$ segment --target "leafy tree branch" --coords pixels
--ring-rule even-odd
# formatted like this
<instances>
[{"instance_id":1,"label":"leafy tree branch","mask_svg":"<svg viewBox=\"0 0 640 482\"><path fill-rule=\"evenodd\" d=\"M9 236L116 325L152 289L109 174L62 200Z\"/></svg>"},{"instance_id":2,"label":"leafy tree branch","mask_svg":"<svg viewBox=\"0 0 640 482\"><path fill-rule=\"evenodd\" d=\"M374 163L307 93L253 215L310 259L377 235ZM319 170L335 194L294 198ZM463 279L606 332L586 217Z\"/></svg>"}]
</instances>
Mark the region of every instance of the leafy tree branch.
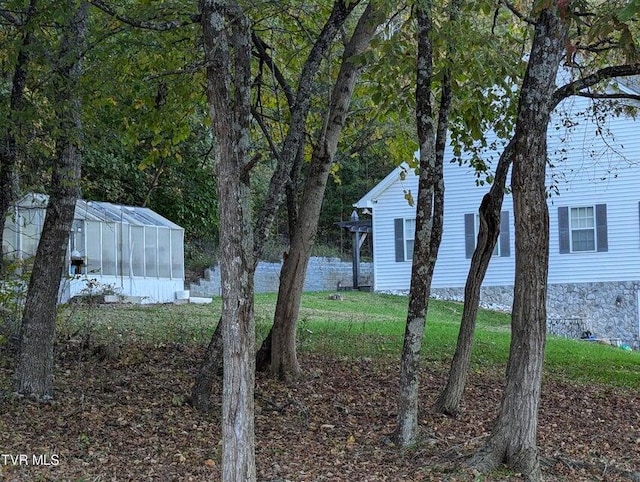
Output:
<instances>
[{"instance_id":1,"label":"leafy tree branch","mask_svg":"<svg viewBox=\"0 0 640 482\"><path fill-rule=\"evenodd\" d=\"M555 107L564 99L572 95L590 95L581 92L582 90L593 86L603 81L618 77L626 77L640 74L640 63L635 64L619 65L606 67L598 70L592 74L586 76L569 83L559 88L553 93L552 104ZM628 98L634 98L629 96L624 96Z\"/></svg>"},{"instance_id":2,"label":"leafy tree branch","mask_svg":"<svg viewBox=\"0 0 640 482\"><path fill-rule=\"evenodd\" d=\"M149 30L162 31L172 30L178 28L198 23L200 20L200 16L196 14L191 14L187 20L173 20L162 22L154 22L132 18L119 13L105 2L101 0L91 0L90 4L120 21L133 27L145 29Z\"/></svg>"}]
</instances>

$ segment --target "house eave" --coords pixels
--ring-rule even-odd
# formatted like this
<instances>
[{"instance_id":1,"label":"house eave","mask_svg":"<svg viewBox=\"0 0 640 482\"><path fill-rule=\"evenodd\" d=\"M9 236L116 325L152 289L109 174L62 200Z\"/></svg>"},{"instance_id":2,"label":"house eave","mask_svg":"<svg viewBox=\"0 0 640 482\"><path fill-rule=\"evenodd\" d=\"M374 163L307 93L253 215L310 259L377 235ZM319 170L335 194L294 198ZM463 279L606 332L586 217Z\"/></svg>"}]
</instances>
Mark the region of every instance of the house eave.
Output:
<instances>
[{"instance_id":1,"label":"house eave","mask_svg":"<svg viewBox=\"0 0 640 482\"><path fill-rule=\"evenodd\" d=\"M360 209L368 208L373 209L378 198L397 181L401 178L401 172L405 172L412 168L407 164L409 163L403 162L388 174L386 177L359 200L353 204L353 207Z\"/></svg>"}]
</instances>

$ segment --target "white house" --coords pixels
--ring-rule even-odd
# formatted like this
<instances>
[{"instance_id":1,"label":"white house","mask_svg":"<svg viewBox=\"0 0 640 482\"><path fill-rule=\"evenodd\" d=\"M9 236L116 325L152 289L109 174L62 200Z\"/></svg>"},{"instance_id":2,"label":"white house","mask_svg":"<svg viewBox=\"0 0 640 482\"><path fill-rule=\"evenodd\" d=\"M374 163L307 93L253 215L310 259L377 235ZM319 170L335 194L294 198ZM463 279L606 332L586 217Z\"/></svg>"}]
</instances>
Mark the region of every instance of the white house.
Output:
<instances>
[{"instance_id":1,"label":"white house","mask_svg":"<svg viewBox=\"0 0 640 482\"><path fill-rule=\"evenodd\" d=\"M65 302L74 296L90 292L109 292L138 298L143 302L172 302L184 291L184 229L148 208L125 206L104 202L77 200L67 254L68 270L63 277L60 290L60 301ZM48 196L41 194L27 194L14 206L12 215L5 220L2 251L8 256L20 259L26 259L35 255L43 226Z\"/></svg>"},{"instance_id":2,"label":"white house","mask_svg":"<svg viewBox=\"0 0 640 482\"><path fill-rule=\"evenodd\" d=\"M640 347L640 130L633 117L608 115L585 98L571 97L558 107L549 128L549 165L548 172L550 227L550 261L548 303L549 325L554 329L576 336L587 329L597 336L615 338L636 348ZM404 165L397 168L354 205L361 209L368 208L372 213L374 273L374 291L403 292L409 290L415 211L404 198L407 190L417 197L417 176ZM432 293L450 299L461 299L477 232L477 213L480 202L489 186L478 186L476 175L470 167L449 162L454 156L450 148L445 155L445 199L443 237L434 273ZM513 205L511 195L505 195L501 236L483 284L482 301L510 306L512 302L514 271ZM495 166L500 152L501 147L484 150L485 158Z\"/></svg>"}]
</instances>

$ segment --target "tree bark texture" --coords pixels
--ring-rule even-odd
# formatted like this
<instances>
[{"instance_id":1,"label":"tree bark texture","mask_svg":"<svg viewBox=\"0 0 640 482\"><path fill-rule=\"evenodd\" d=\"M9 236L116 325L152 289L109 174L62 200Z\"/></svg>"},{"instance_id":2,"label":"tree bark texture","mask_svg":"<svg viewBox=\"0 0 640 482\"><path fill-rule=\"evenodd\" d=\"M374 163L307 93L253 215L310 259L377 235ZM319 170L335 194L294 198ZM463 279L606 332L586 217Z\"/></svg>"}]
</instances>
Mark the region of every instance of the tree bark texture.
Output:
<instances>
[{"instance_id":1,"label":"tree bark texture","mask_svg":"<svg viewBox=\"0 0 640 482\"><path fill-rule=\"evenodd\" d=\"M456 348L445 388L441 393L435 403L435 411L454 416L458 413L466 382L470 361L477 314L479 306L481 286L485 276L500 234L500 219L509 168L511 164L511 154L513 150L513 141L504 150L498 162L493 183L489 191L484 197L479 208L480 226L476 244L465 285L463 310Z\"/></svg>"},{"instance_id":2,"label":"tree bark texture","mask_svg":"<svg viewBox=\"0 0 640 482\"><path fill-rule=\"evenodd\" d=\"M298 378L300 371L296 349L296 330L302 292L308 264L317 230L324 194L330 171L356 82L362 67L357 59L369 46L371 40L384 16L369 3L359 20L352 36L345 48L339 73L333 89L327 115L327 120L312 155L311 165L298 208L297 222L292 236L288 253L283 262L271 338L271 374L283 380L292 380Z\"/></svg>"},{"instance_id":3,"label":"tree bark texture","mask_svg":"<svg viewBox=\"0 0 640 482\"><path fill-rule=\"evenodd\" d=\"M203 360L191 391L190 402L193 407L202 412L208 412L212 410L215 404L212 398L213 390L216 383L219 382L223 367L222 361L223 357L222 320L221 318L217 324L206 351L204 360Z\"/></svg>"},{"instance_id":4,"label":"tree bark texture","mask_svg":"<svg viewBox=\"0 0 640 482\"><path fill-rule=\"evenodd\" d=\"M222 294L221 325L224 363L223 374L222 426L222 482L256 480L254 420L255 346L255 327L253 298L254 246L249 200L250 194L248 175L241 175L248 163L250 114L251 58L251 39L249 23L242 8L233 0L200 0L205 51L207 82L207 94L214 135L214 156L220 216L220 259Z\"/></svg>"},{"instance_id":5,"label":"tree bark texture","mask_svg":"<svg viewBox=\"0 0 640 482\"><path fill-rule=\"evenodd\" d=\"M416 10L418 25L417 81L416 94L416 116L420 150L418 192L416 211L414 246L408 309L401 362L397 422L395 438L399 446L407 446L416 442L418 434L418 381L421 347L422 343L432 277L442 228L434 223L442 221L433 216L440 201L436 202L435 195L437 191L443 196L444 191L441 166L437 166L436 145L436 131L431 103L433 66L431 1L418 2Z\"/></svg>"},{"instance_id":6,"label":"tree bark texture","mask_svg":"<svg viewBox=\"0 0 640 482\"><path fill-rule=\"evenodd\" d=\"M286 207L288 226L289 244L292 236L296 229L299 213L298 207L299 199L302 189L302 170L306 163L304 158L305 154L305 144L300 144L297 156L292 164L286 188L285 196L286 200Z\"/></svg>"},{"instance_id":7,"label":"tree bark texture","mask_svg":"<svg viewBox=\"0 0 640 482\"><path fill-rule=\"evenodd\" d=\"M81 61L87 27L88 4L83 1L78 7L74 1L67 4L70 12L74 12L69 24L65 27L58 56L60 66L54 78L56 90L55 106L59 127L59 135L56 141L56 160L52 176L51 186L44 224L28 288L20 333L20 348L15 375L15 390L18 394L39 400L53 399L54 344L57 300L77 198L79 197L79 184L81 165L80 145L81 131L79 84L81 73Z\"/></svg>"},{"instance_id":8,"label":"tree bark texture","mask_svg":"<svg viewBox=\"0 0 640 482\"><path fill-rule=\"evenodd\" d=\"M546 332L546 302L549 238L545 183L545 172L547 156L547 128L553 103L552 99L558 67L562 57L567 27L558 14L556 2L551 6L542 10L537 19L530 57L520 95L514 139L512 186L513 192L516 242L514 301L512 313L512 338L507 370L507 380L499 413L492 433L483 449L470 462L482 471L491 470L503 463L522 473L527 480L537 481L541 478L536 439L539 401Z\"/></svg>"},{"instance_id":9,"label":"tree bark texture","mask_svg":"<svg viewBox=\"0 0 640 482\"><path fill-rule=\"evenodd\" d=\"M4 222L12 205L16 202L19 194L19 179L17 166L18 162L18 144L23 138L24 134L20 118L24 105L24 93L27 79L30 57L30 50L33 36L31 24L35 13L37 0L30 0L23 27L22 38L16 61L12 78L9 108L6 117L7 124L3 126L2 138L0 142L0 275L4 268L2 246L3 246Z\"/></svg>"},{"instance_id":10,"label":"tree bark texture","mask_svg":"<svg viewBox=\"0 0 640 482\"><path fill-rule=\"evenodd\" d=\"M290 104L291 118L288 131L281 150L273 153L278 162L270 182L266 199L259 213L254 232L254 265L252 269L255 273L255 264L259 260L282 199L286 186L290 183L291 169L298 170L295 162L302 150L304 141L305 125L309 110L316 77L323 58L351 11L359 2L349 2L347 6L343 0L335 0L331 13L312 49L303 67L295 97L289 85L282 85ZM221 346L221 341L212 339L196 382L199 387L197 400L209 400L211 393L204 395L205 386L213 387L213 375L207 371L209 367L216 372L221 371L224 360L217 355L221 352L215 348ZM282 76L270 58L264 57L265 62L273 71L279 80ZM256 50L266 56L258 38L254 35ZM222 331L215 331L213 337L222 335ZM199 379L208 377L209 383Z\"/></svg>"}]
</instances>

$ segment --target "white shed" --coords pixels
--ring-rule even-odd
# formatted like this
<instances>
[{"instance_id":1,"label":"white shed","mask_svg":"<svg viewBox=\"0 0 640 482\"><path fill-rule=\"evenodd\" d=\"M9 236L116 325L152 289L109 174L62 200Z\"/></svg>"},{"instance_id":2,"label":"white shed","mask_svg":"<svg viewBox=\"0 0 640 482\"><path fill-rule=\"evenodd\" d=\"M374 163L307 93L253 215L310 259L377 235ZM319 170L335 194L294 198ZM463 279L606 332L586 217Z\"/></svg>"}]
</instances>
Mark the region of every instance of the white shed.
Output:
<instances>
[{"instance_id":1,"label":"white shed","mask_svg":"<svg viewBox=\"0 0 640 482\"><path fill-rule=\"evenodd\" d=\"M77 200L67 255L68 269L61 286L61 303L86 291L90 285L94 291L112 292L126 296L139 297L142 302L169 302L176 299L176 293L184 291L184 229L148 208L125 206L104 202ZM44 221L48 196L41 194L26 194L14 207L13 214L5 221L3 250L6 256L24 259L35 255Z\"/></svg>"}]
</instances>

